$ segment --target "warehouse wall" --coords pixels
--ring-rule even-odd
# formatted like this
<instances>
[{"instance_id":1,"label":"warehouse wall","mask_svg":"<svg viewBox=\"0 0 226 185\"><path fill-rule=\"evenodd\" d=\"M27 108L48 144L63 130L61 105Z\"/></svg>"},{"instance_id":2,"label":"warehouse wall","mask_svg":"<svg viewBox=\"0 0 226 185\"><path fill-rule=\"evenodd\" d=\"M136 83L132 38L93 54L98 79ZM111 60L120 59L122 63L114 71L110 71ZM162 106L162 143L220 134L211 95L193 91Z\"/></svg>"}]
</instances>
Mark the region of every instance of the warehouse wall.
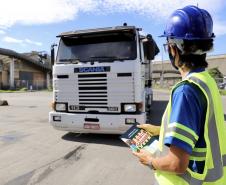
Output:
<instances>
[{"instance_id":1,"label":"warehouse wall","mask_svg":"<svg viewBox=\"0 0 226 185\"><path fill-rule=\"evenodd\" d=\"M172 73L164 73L162 77L160 71L172 71L176 72L176 71L172 66L170 62L171 61L166 60L164 61L156 61L152 63L152 67L153 75L152 73L153 83L154 85L169 86L171 86L181 79L181 78L180 74ZM215 56L208 56L207 59L208 65L208 69L217 67L224 76L226 77L226 55L217 55ZM158 73L155 73L156 72Z\"/></svg>"},{"instance_id":2,"label":"warehouse wall","mask_svg":"<svg viewBox=\"0 0 226 185\"><path fill-rule=\"evenodd\" d=\"M34 64L19 60L15 60L14 71L15 88L21 88L23 87L30 88L30 87L34 89L35 88L37 89L46 88L46 83L47 85L46 78L46 71L43 70L35 65ZM9 88L9 74L10 66L9 62L5 62L4 64L3 62L3 69L1 73L0 74L0 87L1 89L5 89ZM26 75L25 76L26 72L27 74L29 73L33 75L27 75L27 77L25 77Z\"/></svg>"}]
</instances>

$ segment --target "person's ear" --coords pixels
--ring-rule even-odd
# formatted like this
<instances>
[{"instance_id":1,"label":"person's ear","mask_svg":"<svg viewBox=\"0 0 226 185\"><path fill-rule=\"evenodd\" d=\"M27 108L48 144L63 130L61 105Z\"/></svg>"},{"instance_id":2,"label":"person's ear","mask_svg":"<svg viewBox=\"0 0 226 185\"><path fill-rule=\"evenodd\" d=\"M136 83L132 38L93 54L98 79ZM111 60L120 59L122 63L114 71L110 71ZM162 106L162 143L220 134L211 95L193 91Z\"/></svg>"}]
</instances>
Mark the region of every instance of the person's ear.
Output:
<instances>
[{"instance_id":1,"label":"person's ear","mask_svg":"<svg viewBox=\"0 0 226 185\"><path fill-rule=\"evenodd\" d=\"M176 53L176 49L173 45L169 45L170 52L173 57L175 57Z\"/></svg>"},{"instance_id":2,"label":"person's ear","mask_svg":"<svg viewBox=\"0 0 226 185\"><path fill-rule=\"evenodd\" d=\"M176 58L179 57L179 53L178 48L174 45L170 45L170 47L171 55Z\"/></svg>"}]
</instances>

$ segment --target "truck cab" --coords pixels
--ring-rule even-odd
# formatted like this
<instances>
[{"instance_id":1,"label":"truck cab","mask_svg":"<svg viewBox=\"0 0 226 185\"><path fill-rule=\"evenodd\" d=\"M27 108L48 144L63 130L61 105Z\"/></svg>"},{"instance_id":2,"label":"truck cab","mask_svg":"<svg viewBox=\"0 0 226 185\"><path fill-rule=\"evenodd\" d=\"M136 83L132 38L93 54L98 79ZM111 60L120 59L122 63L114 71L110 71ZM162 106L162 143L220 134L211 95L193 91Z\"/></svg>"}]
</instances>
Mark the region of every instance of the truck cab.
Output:
<instances>
[{"instance_id":1,"label":"truck cab","mask_svg":"<svg viewBox=\"0 0 226 185\"><path fill-rule=\"evenodd\" d=\"M49 121L55 129L79 133L93 133L120 134L124 132L134 123L146 123L150 114L150 109L152 97L151 80L151 61L159 51L157 46L151 35L144 36L140 34L141 29L134 26L128 26L125 24L122 26L74 31L61 33L58 37L60 38L58 46L57 56L53 66L53 110L49 114ZM52 50L52 58L54 58L54 47Z\"/></svg>"}]
</instances>

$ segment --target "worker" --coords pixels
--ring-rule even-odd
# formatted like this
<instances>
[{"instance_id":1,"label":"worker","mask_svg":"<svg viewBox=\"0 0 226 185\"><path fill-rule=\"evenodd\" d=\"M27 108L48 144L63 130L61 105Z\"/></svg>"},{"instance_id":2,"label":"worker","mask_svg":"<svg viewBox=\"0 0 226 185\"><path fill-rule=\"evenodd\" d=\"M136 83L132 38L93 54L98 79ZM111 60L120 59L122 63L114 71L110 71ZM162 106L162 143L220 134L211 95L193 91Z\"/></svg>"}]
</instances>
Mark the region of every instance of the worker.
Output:
<instances>
[{"instance_id":1,"label":"worker","mask_svg":"<svg viewBox=\"0 0 226 185\"><path fill-rule=\"evenodd\" d=\"M214 38L212 18L208 12L195 6L187 6L174 12L169 18L165 31L162 36L166 38L166 46L172 66L179 70L183 80L173 87L168 105L162 118L161 128L153 125L145 124L138 126L150 132L153 135L159 135L159 148L161 152L165 146L169 149L165 154L154 156L144 150L134 153L138 158L142 164L150 166L154 170L155 174L156 184L163 185L226 185L226 125L224 121L222 101L218 88L214 80L205 69L208 64L206 61L206 55L213 47L213 40Z\"/></svg>"}]
</instances>

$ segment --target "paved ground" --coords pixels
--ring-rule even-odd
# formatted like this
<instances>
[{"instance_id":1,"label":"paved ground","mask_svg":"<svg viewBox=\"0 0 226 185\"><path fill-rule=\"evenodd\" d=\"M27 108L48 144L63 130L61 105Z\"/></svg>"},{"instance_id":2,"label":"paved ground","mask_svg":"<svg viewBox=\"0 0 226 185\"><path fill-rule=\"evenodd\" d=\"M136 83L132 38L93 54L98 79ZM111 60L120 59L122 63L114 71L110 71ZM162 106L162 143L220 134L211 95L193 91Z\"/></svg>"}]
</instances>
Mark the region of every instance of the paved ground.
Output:
<instances>
[{"instance_id":1,"label":"paved ground","mask_svg":"<svg viewBox=\"0 0 226 185\"><path fill-rule=\"evenodd\" d=\"M48 112L50 111L51 93L47 92L32 92L28 93L0 93L0 99L7 99L10 105L6 107L0 107L0 185L88 185L116 185L120 184L125 185L153 185L153 175L149 169L140 165L135 157L131 153L129 149L119 140L117 135L92 135L88 134L82 135L78 135L55 130L48 124ZM162 92L156 91L155 100L152 111L152 123L159 123L160 119L168 98L168 94ZM223 98L224 106L226 108L226 98Z\"/></svg>"},{"instance_id":2,"label":"paved ground","mask_svg":"<svg viewBox=\"0 0 226 185\"><path fill-rule=\"evenodd\" d=\"M3 185L54 185L115 185L121 184L125 185L152 184L152 175L149 169L140 165L127 147L119 140L117 135L79 135L62 132L53 129L48 122L49 103L51 102L51 94L47 92L38 93L33 92L31 93L0 94L0 98L8 100L10 106L6 107L0 107L0 184Z\"/></svg>"}]
</instances>

